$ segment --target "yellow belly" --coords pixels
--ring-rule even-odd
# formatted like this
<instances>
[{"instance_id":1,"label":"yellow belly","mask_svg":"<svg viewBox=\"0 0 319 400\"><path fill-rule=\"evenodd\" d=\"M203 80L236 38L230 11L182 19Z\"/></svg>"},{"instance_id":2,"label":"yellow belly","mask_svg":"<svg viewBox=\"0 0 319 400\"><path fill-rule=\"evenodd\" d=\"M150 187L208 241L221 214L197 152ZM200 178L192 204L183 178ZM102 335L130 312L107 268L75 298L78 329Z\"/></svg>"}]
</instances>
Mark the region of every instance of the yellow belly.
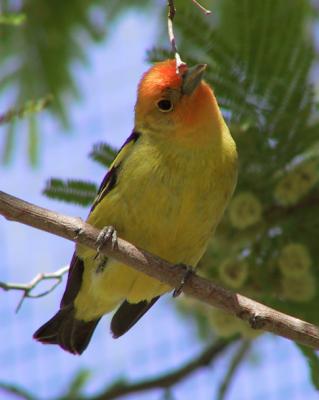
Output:
<instances>
[{"instance_id":1,"label":"yellow belly","mask_svg":"<svg viewBox=\"0 0 319 400\"><path fill-rule=\"evenodd\" d=\"M195 267L206 248L207 243L222 215L227 202L233 190L236 178L236 169L232 166L232 172L226 174L217 168L209 149L198 158L195 151L182 158L180 154L163 161L161 153L145 145L136 150L123 166L118 179L118 183L98 204L88 218L88 222L99 228L109 225L114 226L120 237L172 263L184 263ZM85 266L81 289L75 301L77 316L82 319L89 320L110 311L125 299L133 303L151 299L170 290L168 286L113 260L108 260L103 272L96 272L100 261L92 250L84 247L79 247L77 253L84 261Z\"/></svg>"}]
</instances>

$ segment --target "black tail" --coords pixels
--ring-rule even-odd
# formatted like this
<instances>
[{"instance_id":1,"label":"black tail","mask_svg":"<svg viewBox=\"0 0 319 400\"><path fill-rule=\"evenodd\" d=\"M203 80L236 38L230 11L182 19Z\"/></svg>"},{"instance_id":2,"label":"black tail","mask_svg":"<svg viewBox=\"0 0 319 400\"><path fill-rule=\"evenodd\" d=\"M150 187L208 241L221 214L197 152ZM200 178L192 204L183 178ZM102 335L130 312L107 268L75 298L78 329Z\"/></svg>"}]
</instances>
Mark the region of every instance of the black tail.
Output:
<instances>
[{"instance_id":1,"label":"black tail","mask_svg":"<svg viewBox=\"0 0 319 400\"><path fill-rule=\"evenodd\" d=\"M156 296L158 297L153 298L150 302L144 301L134 304L124 301L114 315L111 322L111 329L113 337L117 338L121 336L128 331L131 327L135 325L138 321L154 304L158 300L160 296Z\"/></svg>"},{"instance_id":2,"label":"black tail","mask_svg":"<svg viewBox=\"0 0 319 400\"><path fill-rule=\"evenodd\" d=\"M36 331L33 336L35 339L45 344L57 344L65 350L73 354L81 354L85 350L89 343L93 333L100 319L101 318L87 322L76 319L74 315L74 308L71 304L62 308L47 322Z\"/></svg>"}]
</instances>

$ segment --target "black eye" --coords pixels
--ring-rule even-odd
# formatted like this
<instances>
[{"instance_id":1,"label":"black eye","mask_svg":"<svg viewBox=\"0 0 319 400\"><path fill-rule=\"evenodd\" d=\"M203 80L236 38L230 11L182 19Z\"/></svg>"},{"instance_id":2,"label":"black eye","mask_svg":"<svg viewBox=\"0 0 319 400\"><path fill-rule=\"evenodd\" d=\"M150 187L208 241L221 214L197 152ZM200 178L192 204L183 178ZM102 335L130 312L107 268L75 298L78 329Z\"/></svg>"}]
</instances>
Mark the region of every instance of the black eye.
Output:
<instances>
[{"instance_id":1,"label":"black eye","mask_svg":"<svg viewBox=\"0 0 319 400\"><path fill-rule=\"evenodd\" d=\"M158 100L157 105L160 111L164 112L168 112L172 110L173 108L173 106L170 100L164 99L163 99L159 101Z\"/></svg>"}]
</instances>

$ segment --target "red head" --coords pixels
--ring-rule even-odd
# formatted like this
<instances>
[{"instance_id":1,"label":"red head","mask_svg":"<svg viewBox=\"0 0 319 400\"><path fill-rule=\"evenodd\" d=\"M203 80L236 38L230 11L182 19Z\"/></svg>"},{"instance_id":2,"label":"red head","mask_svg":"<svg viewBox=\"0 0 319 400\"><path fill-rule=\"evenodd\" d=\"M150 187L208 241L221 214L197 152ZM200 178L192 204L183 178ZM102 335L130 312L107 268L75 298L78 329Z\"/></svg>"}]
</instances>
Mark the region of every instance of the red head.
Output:
<instances>
[{"instance_id":1,"label":"red head","mask_svg":"<svg viewBox=\"0 0 319 400\"><path fill-rule=\"evenodd\" d=\"M198 141L202 135L213 130L207 129L216 119L220 120L220 113L215 98L211 89L202 79L206 65L198 65L192 68L188 68L185 64L177 74L176 69L176 64L175 60L167 60L156 64L145 73L142 78L139 85L137 102L135 108L136 113L135 120L136 129L148 134L161 135L172 137L177 137L192 138Z\"/></svg>"}]
</instances>

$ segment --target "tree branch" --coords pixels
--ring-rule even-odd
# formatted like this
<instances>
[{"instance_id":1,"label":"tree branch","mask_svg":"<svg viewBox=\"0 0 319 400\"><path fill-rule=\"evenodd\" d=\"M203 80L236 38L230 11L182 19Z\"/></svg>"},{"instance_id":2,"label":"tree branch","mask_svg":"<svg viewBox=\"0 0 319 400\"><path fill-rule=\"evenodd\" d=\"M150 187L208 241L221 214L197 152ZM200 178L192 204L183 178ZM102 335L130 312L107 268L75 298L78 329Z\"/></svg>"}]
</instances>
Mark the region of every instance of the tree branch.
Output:
<instances>
[{"instance_id":1,"label":"tree branch","mask_svg":"<svg viewBox=\"0 0 319 400\"><path fill-rule=\"evenodd\" d=\"M159 388L167 389L173 386L200 368L209 366L217 357L220 354L232 343L231 341L219 340L206 349L196 358L187 363L183 366L164 375L151 379L130 384L128 383L120 383L106 390L105 392L91 398L89 400L111 400L134 393Z\"/></svg>"},{"instance_id":2,"label":"tree branch","mask_svg":"<svg viewBox=\"0 0 319 400\"><path fill-rule=\"evenodd\" d=\"M206 15L210 15L212 12L204 7L196 0L192 0L193 3Z\"/></svg>"},{"instance_id":3,"label":"tree branch","mask_svg":"<svg viewBox=\"0 0 319 400\"><path fill-rule=\"evenodd\" d=\"M182 61L177 49L176 41L173 27L173 23L176 12L176 9L174 4L174 0L167 0L168 10L168 35L171 46L172 51L174 55L176 62L176 73L179 74L180 72L180 68L186 65L186 63ZM210 15L211 11L205 8L196 0L192 0L193 3L206 15Z\"/></svg>"},{"instance_id":4,"label":"tree branch","mask_svg":"<svg viewBox=\"0 0 319 400\"><path fill-rule=\"evenodd\" d=\"M69 266L65 266L56 271L52 273L40 273L37 275L28 283L21 284L17 283L10 283L0 282L0 288L6 291L12 290L16 290L23 291L23 294L16 308L16 312L18 312L22 305L25 298L37 298L42 297L50 293L62 282L63 276L69 269ZM44 291L37 294L32 293L33 289L41 282L45 280L55 280L56 282L48 289Z\"/></svg>"},{"instance_id":5,"label":"tree branch","mask_svg":"<svg viewBox=\"0 0 319 400\"><path fill-rule=\"evenodd\" d=\"M176 41L174 32L173 27L173 23L176 11L175 5L173 0L168 0L168 34L171 46L172 51L174 54L176 62L176 73L179 74L180 70L180 68L186 64L182 61L177 49Z\"/></svg>"},{"instance_id":6,"label":"tree branch","mask_svg":"<svg viewBox=\"0 0 319 400\"><path fill-rule=\"evenodd\" d=\"M183 292L209 305L217 307L236 316L249 323L252 328L265 330L290 339L310 347L319 348L319 328L311 324L273 309L244 296L219 287L212 282L193 273L184 285ZM78 218L70 217L33 205L0 191L0 214L7 218L62 237L94 249L98 248L97 241L100 230L93 227ZM173 265L119 238L115 249L110 242L103 245L100 252L158 280L174 288L179 286L185 274L185 269L180 265Z\"/></svg>"}]
</instances>

